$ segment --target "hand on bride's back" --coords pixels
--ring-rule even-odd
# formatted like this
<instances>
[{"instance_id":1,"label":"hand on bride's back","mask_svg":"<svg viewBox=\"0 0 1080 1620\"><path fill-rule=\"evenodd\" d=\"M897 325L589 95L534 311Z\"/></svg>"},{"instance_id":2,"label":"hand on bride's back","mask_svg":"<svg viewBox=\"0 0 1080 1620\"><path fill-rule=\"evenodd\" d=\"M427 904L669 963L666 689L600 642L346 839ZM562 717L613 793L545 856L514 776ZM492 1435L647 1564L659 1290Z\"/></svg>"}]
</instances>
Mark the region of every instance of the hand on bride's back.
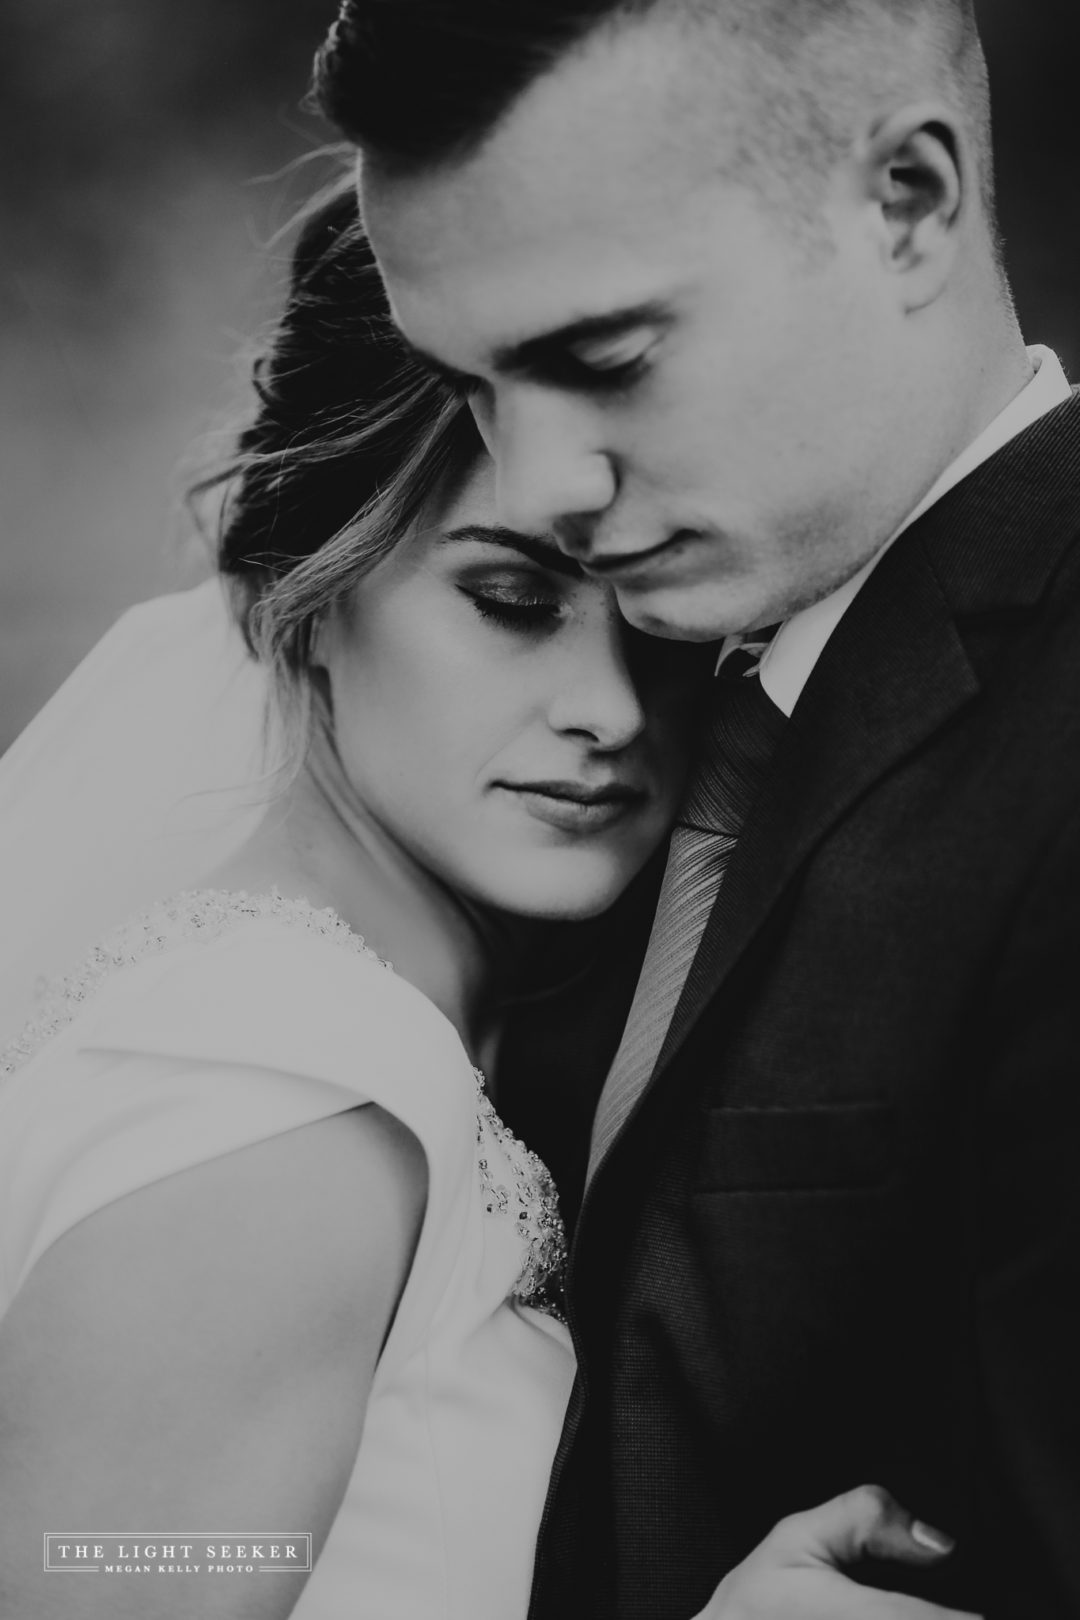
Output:
<instances>
[{"instance_id":1,"label":"hand on bride's back","mask_svg":"<svg viewBox=\"0 0 1080 1620\"><path fill-rule=\"evenodd\" d=\"M724 1578L707 1607L693 1620L980 1620L976 1617L907 1596L865 1587L844 1573L844 1567L867 1557L931 1568L952 1551L948 1537L914 1520L886 1491L874 1486L864 1486L779 1522L751 1554Z\"/></svg>"}]
</instances>

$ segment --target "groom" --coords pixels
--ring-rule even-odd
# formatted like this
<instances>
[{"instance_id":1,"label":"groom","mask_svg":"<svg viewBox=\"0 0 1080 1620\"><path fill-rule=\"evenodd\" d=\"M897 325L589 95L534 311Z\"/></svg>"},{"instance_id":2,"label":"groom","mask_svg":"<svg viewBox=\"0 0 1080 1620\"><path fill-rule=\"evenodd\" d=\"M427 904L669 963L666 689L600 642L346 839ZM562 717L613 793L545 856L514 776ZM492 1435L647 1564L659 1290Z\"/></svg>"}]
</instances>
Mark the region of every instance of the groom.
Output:
<instances>
[{"instance_id":1,"label":"groom","mask_svg":"<svg viewBox=\"0 0 1080 1620\"><path fill-rule=\"evenodd\" d=\"M918 1587L931 1599L1010 1620L1080 1615L1080 411L1052 354L1023 346L997 247L985 68L969 0L352 0L320 65L323 105L362 148L364 212L405 339L467 394L495 459L505 522L555 533L568 555L612 585L630 622L662 637L770 641L758 671L743 652L720 668L710 737L669 857L657 911L639 895L616 957L564 1017L518 1033L516 1118L554 1119L533 1141L584 1191L568 1287L581 1372L556 1465L537 1560L533 1619L686 1620L777 1517L870 1479L958 1538L957 1554ZM557 1149L578 1109L579 1148Z\"/></svg>"}]
</instances>

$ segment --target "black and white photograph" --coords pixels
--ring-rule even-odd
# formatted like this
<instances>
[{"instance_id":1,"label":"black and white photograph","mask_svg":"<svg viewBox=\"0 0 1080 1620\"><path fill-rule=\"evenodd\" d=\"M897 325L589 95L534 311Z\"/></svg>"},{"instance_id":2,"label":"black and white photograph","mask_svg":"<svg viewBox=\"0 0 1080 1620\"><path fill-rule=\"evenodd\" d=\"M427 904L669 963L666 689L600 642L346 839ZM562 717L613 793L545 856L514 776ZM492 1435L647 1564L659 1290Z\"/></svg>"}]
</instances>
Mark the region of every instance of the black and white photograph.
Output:
<instances>
[{"instance_id":1,"label":"black and white photograph","mask_svg":"<svg viewBox=\"0 0 1080 1620\"><path fill-rule=\"evenodd\" d=\"M310 0L5 0L0 35L0 1620L1077 1620L1080 1615L1080 238L1079 13L1057 0Z\"/></svg>"}]
</instances>

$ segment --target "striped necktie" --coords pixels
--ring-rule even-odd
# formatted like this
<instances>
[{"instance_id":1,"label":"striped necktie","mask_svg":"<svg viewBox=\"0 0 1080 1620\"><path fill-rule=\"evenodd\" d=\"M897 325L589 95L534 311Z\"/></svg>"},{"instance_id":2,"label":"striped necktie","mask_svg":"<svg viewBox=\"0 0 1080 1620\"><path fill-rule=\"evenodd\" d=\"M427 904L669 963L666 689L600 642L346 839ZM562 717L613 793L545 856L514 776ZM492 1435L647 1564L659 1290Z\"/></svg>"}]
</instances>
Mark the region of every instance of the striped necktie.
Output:
<instances>
[{"instance_id":1,"label":"striped necktie","mask_svg":"<svg viewBox=\"0 0 1080 1620\"><path fill-rule=\"evenodd\" d=\"M725 660L716 679L701 757L691 778L672 836L655 919L625 1031L599 1100L591 1142L588 1177L592 1177L649 1082L739 834L786 720L762 687L758 671L761 647L739 650Z\"/></svg>"}]
</instances>

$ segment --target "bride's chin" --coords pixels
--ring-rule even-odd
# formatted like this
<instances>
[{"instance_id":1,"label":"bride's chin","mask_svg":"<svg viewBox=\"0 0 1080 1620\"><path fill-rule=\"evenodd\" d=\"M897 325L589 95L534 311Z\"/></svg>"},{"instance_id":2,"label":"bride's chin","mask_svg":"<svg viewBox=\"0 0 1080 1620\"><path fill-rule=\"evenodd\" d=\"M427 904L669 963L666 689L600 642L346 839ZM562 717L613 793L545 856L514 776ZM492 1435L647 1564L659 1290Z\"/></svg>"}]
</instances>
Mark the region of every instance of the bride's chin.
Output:
<instances>
[{"instance_id":1,"label":"bride's chin","mask_svg":"<svg viewBox=\"0 0 1080 1620\"><path fill-rule=\"evenodd\" d=\"M541 859L531 852L519 856L517 864L508 859L505 874L490 871L485 875L483 903L496 909L530 921L557 923L587 922L605 913L627 888L643 863L598 862L594 856L587 861Z\"/></svg>"}]
</instances>

